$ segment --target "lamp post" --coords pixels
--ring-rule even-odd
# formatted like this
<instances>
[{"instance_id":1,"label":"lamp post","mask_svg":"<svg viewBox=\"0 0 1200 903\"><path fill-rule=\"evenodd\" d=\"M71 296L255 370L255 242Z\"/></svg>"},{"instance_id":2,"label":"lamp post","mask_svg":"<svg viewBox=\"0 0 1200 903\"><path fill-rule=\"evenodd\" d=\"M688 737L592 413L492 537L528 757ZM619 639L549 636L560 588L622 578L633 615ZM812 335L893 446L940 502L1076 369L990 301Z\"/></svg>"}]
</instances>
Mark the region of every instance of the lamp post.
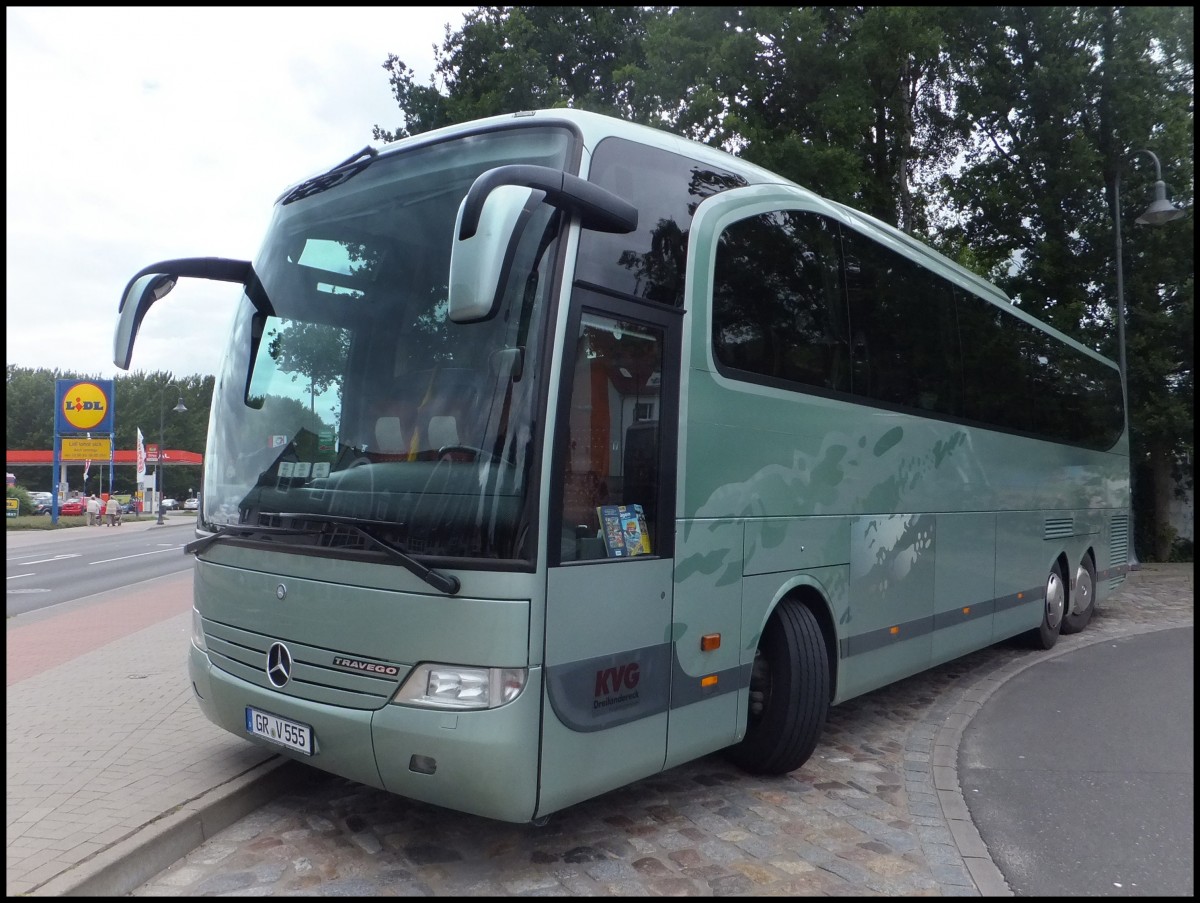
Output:
<instances>
[{"instance_id":1,"label":"lamp post","mask_svg":"<svg viewBox=\"0 0 1200 903\"><path fill-rule=\"evenodd\" d=\"M1124 297L1122 249L1122 229L1120 199L1120 165L1114 179L1114 212L1116 243L1117 340L1118 348L1118 359L1125 417L1125 431L1129 436L1129 397L1126 355L1125 324L1126 319ZM1143 153L1153 160L1155 168L1155 199L1150 206L1135 222L1144 225L1161 225L1183 217L1186 213L1172 204L1166 197L1165 183L1162 179L1160 162L1153 152L1144 149L1131 153L1131 158ZM1133 486L1137 463L1133 458L1131 441L1130 476L1130 495L1128 561L1130 570L1141 569L1135 546Z\"/></svg>"},{"instance_id":2,"label":"lamp post","mask_svg":"<svg viewBox=\"0 0 1200 903\"><path fill-rule=\"evenodd\" d=\"M158 459L156 467L156 490L158 494L158 506L157 525L164 525L163 488L163 479L165 460L164 427L164 394L168 383L160 388L160 425ZM180 394L177 405L171 410L176 413L182 413L188 411Z\"/></svg>"}]
</instances>

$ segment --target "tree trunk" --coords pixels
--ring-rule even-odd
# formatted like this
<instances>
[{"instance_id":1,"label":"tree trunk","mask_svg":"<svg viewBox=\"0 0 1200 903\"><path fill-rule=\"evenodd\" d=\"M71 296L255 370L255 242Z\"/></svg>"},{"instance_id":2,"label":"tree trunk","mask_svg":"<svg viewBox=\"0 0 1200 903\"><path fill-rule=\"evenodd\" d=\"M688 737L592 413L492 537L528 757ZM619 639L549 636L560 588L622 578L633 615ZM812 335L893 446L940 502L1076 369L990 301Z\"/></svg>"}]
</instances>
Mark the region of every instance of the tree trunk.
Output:
<instances>
[{"instance_id":1,"label":"tree trunk","mask_svg":"<svg viewBox=\"0 0 1200 903\"><path fill-rule=\"evenodd\" d=\"M1153 520L1151 538L1154 560L1164 562L1170 559L1175 532L1170 523L1170 513L1174 487L1172 455L1168 449L1156 447L1151 449L1149 467L1151 478L1150 497L1153 501Z\"/></svg>"}]
</instances>

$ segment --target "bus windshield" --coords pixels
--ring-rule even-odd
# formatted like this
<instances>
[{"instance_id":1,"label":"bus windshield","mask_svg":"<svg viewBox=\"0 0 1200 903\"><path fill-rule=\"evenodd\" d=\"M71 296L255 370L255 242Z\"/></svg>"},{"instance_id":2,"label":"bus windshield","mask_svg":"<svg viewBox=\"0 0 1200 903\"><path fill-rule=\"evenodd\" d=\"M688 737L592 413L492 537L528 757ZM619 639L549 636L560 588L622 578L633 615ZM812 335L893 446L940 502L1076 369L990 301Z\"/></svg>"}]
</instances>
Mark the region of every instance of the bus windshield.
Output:
<instances>
[{"instance_id":1,"label":"bus windshield","mask_svg":"<svg viewBox=\"0 0 1200 903\"><path fill-rule=\"evenodd\" d=\"M254 268L258 283L239 305L226 358L215 389L201 519L209 531L233 524L289 529L269 535L328 548L334 554L379 556L379 545L344 521L368 523L374 537L412 554L458 558L528 560L533 554L527 495L542 338L561 219L550 204L542 204L519 241L498 312L483 322L462 325L447 318L447 288L453 227L460 203L476 176L499 165L523 163L566 169L575 139L566 129L524 127L482 133L381 155L342 178L324 178L282 197Z\"/></svg>"}]
</instances>

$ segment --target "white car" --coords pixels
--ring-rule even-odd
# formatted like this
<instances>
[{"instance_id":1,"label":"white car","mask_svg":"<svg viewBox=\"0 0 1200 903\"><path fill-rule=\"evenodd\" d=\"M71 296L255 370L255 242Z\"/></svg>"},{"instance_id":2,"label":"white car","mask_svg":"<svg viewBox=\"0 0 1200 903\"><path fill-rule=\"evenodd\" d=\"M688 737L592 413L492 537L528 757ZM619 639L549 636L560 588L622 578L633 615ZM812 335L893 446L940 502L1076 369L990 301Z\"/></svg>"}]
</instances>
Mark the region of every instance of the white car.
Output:
<instances>
[{"instance_id":1,"label":"white car","mask_svg":"<svg viewBox=\"0 0 1200 903\"><path fill-rule=\"evenodd\" d=\"M199 499L195 497L185 500L183 506L183 510L188 511L194 511L198 510L199 504Z\"/></svg>"}]
</instances>

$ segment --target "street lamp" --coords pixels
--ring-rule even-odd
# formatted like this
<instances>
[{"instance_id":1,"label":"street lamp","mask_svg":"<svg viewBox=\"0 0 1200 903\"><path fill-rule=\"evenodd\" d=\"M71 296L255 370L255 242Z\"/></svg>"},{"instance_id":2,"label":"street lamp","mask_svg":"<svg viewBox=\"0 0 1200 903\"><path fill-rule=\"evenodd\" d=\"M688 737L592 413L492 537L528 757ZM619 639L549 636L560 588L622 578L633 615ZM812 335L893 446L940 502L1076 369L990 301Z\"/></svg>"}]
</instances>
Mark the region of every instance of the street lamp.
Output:
<instances>
[{"instance_id":1,"label":"street lamp","mask_svg":"<svg viewBox=\"0 0 1200 903\"><path fill-rule=\"evenodd\" d=\"M158 508L157 525L164 525L163 491L165 458L164 429L164 392L168 384L160 387L160 427L158 457L156 468L156 490L158 494ZM177 405L171 410L176 413L182 413L188 411L180 394Z\"/></svg>"},{"instance_id":2,"label":"street lamp","mask_svg":"<svg viewBox=\"0 0 1200 903\"><path fill-rule=\"evenodd\" d=\"M1116 243L1117 341L1118 347L1118 359L1125 417L1125 432L1129 436L1129 398L1126 354L1125 323L1126 319L1124 297L1122 250L1122 232L1120 202L1120 166L1118 165L1114 181L1114 212ZM1139 224L1150 225L1161 225L1185 216L1185 212L1172 204L1166 197L1165 183L1162 179L1160 162L1153 152L1144 149L1131 153L1131 158L1143 153L1153 160L1155 168L1155 199L1148 209L1134 221ZM1130 473L1131 493L1129 517L1128 562L1130 570L1141 569L1135 546L1133 485L1136 463L1133 458L1131 441Z\"/></svg>"}]
</instances>

